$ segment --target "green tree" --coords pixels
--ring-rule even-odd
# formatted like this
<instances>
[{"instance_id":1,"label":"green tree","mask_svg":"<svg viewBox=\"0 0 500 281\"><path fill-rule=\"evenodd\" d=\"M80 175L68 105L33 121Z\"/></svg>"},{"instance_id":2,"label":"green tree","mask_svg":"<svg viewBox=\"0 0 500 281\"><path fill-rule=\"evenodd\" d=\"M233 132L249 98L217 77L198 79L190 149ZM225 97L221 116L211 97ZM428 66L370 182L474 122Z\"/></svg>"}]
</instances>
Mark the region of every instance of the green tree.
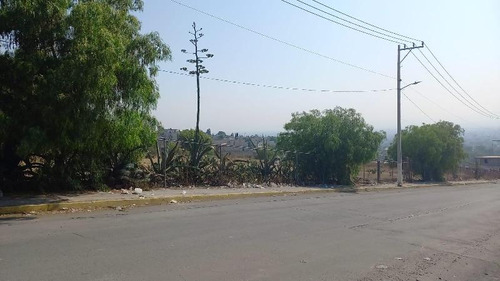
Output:
<instances>
[{"instance_id":1,"label":"green tree","mask_svg":"<svg viewBox=\"0 0 500 281\"><path fill-rule=\"evenodd\" d=\"M170 50L162 41L157 33L140 34L140 21L130 13L142 10L143 1L119 0L74 1L70 0L36 0L32 1L0 1L0 100L0 171L2 184L11 186L27 180L35 184L30 186L63 187L97 187L125 163L136 159L154 142L156 122L150 113L156 104L159 94L155 79L158 61L170 59Z\"/></svg>"},{"instance_id":2,"label":"green tree","mask_svg":"<svg viewBox=\"0 0 500 281\"><path fill-rule=\"evenodd\" d=\"M337 106L335 109L322 112L315 110L309 112L297 113L293 114L291 121L284 126L286 132L279 134L277 142L278 148L287 151L290 162L298 155L297 168L299 178L307 182L324 183L352 184L352 179L359 171L360 165L373 159L381 142L385 137L385 133L374 131L372 126L367 124L359 113L352 109L346 109Z\"/></svg>"},{"instance_id":3,"label":"green tree","mask_svg":"<svg viewBox=\"0 0 500 281\"><path fill-rule=\"evenodd\" d=\"M227 137L227 135L224 131L220 131L214 136L216 139L220 139L219 140L223 139Z\"/></svg>"},{"instance_id":4,"label":"green tree","mask_svg":"<svg viewBox=\"0 0 500 281\"><path fill-rule=\"evenodd\" d=\"M446 121L441 121L434 124L425 124L421 126L408 126L402 133L402 146L403 158L408 157L411 161L411 168L414 173L421 176L424 181L434 180L443 181L445 172L453 172L458 168L459 164L466 156L463 145L464 141L463 137L464 131L460 126ZM396 159L396 137L387 152L392 159Z\"/></svg>"}]
</instances>

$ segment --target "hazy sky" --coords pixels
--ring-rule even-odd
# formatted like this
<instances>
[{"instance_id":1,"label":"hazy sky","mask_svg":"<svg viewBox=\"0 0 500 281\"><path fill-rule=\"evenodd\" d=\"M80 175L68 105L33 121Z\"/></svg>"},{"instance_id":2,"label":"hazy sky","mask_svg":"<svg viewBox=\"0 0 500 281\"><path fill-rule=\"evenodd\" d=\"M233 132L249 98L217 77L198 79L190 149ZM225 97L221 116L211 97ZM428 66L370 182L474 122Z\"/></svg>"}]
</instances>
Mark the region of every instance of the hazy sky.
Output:
<instances>
[{"instance_id":1,"label":"hazy sky","mask_svg":"<svg viewBox=\"0 0 500 281\"><path fill-rule=\"evenodd\" d=\"M179 51L182 49L192 50L190 30L194 20L205 35L198 45L216 55L203 63L209 71L207 77L278 86L333 90L363 90L396 88L396 80L348 66L271 40L179 5L169 0L145 0L144 12L138 14L144 32L157 31L172 50L173 60L159 64L163 70L180 72L179 67L192 66L184 61L191 58ZM380 0L375 1L359 0L340 1L322 0L322 2L350 15L392 31L424 41L459 84L480 104L496 114L500 114L500 51L500 0L456 1L432 0L410 1ZM201 79L201 129L205 130L247 133L281 131L293 112L328 109L337 106L357 109L370 124L381 130L393 130L396 126L396 91L369 93L337 93L297 91L238 85ZM279 0L175 0L264 34L338 60L378 72L392 77L396 77L397 44L378 39L346 28L306 13ZM402 91L430 117L425 115L404 96L402 106L402 126L445 120L460 124L465 128L480 127L499 128L499 121L482 116L463 105L441 87L410 54L403 63L402 72L403 86L414 81L423 81ZM161 95L155 115L165 127L184 129L195 127L196 103L196 78L160 72L157 78ZM424 53L430 58L430 54L424 49ZM302 0L311 4L312 0Z\"/></svg>"}]
</instances>

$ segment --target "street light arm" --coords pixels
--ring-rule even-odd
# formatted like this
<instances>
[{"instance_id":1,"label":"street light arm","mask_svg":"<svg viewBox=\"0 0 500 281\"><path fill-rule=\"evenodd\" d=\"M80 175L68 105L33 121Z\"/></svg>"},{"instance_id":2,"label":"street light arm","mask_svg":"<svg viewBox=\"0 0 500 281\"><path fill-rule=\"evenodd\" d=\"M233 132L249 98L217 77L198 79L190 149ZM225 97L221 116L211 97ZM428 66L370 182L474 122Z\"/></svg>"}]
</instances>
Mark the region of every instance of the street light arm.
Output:
<instances>
[{"instance_id":1,"label":"street light arm","mask_svg":"<svg viewBox=\"0 0 500 281\"><path fill-rule=\"evenodd\" d=\"M402 90L410 86L418 84L422 82L423 81L416 81L414 82L409 84L399 89Z\"/></svg>"}]
</instances>

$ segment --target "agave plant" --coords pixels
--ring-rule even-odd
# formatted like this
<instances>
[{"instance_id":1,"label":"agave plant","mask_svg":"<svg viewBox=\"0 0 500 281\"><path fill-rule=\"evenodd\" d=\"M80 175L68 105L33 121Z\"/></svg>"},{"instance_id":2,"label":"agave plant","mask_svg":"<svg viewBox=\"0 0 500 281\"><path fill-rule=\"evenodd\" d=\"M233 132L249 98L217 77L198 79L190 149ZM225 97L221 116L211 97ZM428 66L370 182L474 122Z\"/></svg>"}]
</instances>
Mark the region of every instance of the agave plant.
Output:
<instances>
[{"instance_id":1,"label":"agave plant","mask_svg":"<svg viewBox=\"0 0 500 281\"><path fill-rule=\"evenodd\" d=\"M267 140L262 136L262 146L256 146L253 141L249 138L249 144L255 149L258 161L259 161L259 170L263 181L269 183L276 169L279 158L278 156L278 152L270 147Z\"/></svg>"},{"instance_id":2,"label":"agave plant","mask_svg":"<svg viewBox=\"0 0 500 281\"><path fill-rule=\"evenodd\" d=\"M169 149L166 142L164 142L164 146L162 151L159 146L159 142L157 140L156 147L156 163L152 156L150 151L147 155L151 163L151 165L155 173L158 174L163 175L165 178L167 174L174 170L176 166L175 164L179 158L178 149L179 143L176 142L173 146ZM164 184L166 184L166 180L164 177Z\"/></svg>"},{"instance_id":3,"label":"agave plant","mask_svg":"<svg viewBox=\"0 0 500 281\"><path fill-rule=\"evenodd\" d=\"M195 184L199 183L203 181L203 174L204 170L208 167L209 163L207 156L213 153L213 149L211 136L209 136L203 132L199 132L199 136L198 141L196 141L195 130L182 130L179 135L179 140L183 149L189 152L189 163L184 164L184 174L186 178L189 183Z\"/></svg>"}]
</instances>

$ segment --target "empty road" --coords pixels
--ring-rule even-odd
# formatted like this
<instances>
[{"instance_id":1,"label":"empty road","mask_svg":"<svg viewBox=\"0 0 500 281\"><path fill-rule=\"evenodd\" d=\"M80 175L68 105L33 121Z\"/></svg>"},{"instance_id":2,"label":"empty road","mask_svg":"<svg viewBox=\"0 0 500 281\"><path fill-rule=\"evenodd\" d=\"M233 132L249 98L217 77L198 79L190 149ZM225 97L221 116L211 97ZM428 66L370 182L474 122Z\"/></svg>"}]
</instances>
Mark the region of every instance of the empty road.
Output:
<instances>
[{"instance_id":1,"label":"empty road","mask_svg":"<svg viewBox=\"0 0 500 281\"><path fill-rule=\"evenodd\" d=\"M175 281L270 280L421 280L500 280L500 184L482 184L456 187L439 187L358 193L326 193L193 203L130 209L120 211L114 210L33 217L0 217L0 279L4 281L17 280L167 280Z\"/></svg>"}]
</instances>

